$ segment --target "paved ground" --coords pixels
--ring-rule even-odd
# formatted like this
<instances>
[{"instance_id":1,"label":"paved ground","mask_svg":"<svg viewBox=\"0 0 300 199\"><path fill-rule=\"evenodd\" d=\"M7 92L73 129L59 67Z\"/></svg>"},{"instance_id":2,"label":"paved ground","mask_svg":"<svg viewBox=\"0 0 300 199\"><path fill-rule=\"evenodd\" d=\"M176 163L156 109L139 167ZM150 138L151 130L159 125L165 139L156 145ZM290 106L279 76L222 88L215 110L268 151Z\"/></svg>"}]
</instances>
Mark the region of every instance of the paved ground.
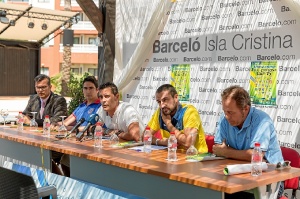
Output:
<instances>
[{"instance_id":1,"label":"paved ground","mask_svg":"<svg viewBox=\"0 0 300 199\"><path fill-rule=\"evenodd\" d=\"M27 104L29 97L30 96L0 96L0 110L3 109L8 109L9 113L9 116L5 119L8 121L12 120L16 120L15 116L17 116L18 112L24 110ZM0 122L4 121L3 120L2 116L1 118L0 116Z\"/></svg>"},{"instance_id":2,"label":"paved ground","mask_svg":"<svg viewBox=\"0 0 300 199\"><path fill-rule=\"evenodd\" d=\"M9 113L9 115L6 119L6 121L14 121L16 120L15 116L17 116L19 111L23 111L25 108L29 99L29 96L0 96L0 110L3 109L8 109ZM70 98L66 97L67 103L70 101ZM3 119L0 115L0 122L3 122Z\"/></svg>"}]
</instances>

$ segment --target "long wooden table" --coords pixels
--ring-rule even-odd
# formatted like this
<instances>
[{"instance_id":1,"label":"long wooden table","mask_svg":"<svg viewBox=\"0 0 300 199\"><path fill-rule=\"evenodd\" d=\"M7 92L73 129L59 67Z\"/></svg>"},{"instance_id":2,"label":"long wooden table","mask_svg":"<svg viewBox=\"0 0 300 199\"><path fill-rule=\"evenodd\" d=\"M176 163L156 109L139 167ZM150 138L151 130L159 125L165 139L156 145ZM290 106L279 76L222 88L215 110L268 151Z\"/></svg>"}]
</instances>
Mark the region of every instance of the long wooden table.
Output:
<instances>
[{"instance_id":1,"label":"long wooden table","mask_svg":"<svg viewBox=\"0 0 300 199\"><path fill-rule=\"evenodd\" d=\"M279 170L275 170L274 166L270 166L268 170L258 177L252 177L249 173L230 176L223 175L223 168L229 164L243 164L247 162L227 159L201 162L186 162L184 153L178 153L179 162L166 162L167 150L152 151L151 155L127 149L117 149L109 147L106 141L103 148L94 148L92 140L82 142L78 142L73 138L65 140L58 140L54 137L55 132L51 133L51 138L43 137L41 132L31 132L26 128L22 133L13 128L0 128L0 154L6 156L47 168L51 168L50 155L51 157L51 150L65 153L70 155L71 173L71 177L104 186L141 196L147 198L202 198L202 196L219 199L223 198L223 193L233 193L252 189L281 181L295 177L300 176L300 169L294 168Z\"/></svg>"}]
</instances>

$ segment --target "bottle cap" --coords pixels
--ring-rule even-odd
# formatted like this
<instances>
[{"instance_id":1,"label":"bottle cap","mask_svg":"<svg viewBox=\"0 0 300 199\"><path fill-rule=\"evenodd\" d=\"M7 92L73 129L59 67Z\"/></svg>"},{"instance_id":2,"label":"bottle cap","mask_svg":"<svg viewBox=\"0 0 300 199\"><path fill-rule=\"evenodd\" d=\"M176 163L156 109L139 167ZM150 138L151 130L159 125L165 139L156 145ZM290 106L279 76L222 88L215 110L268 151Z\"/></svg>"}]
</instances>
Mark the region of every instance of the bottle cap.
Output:
<instances>
[{"instance_id":1,"label":"bottle cap","mask_svg":"<svg viewBox=\"0 0 300 199\"><path fill-rule=\"evenodd\" d=\"M255 145L255 147L260 147L260 143L258 142L256 142Z\"/></svg>"},{"instance_id":2,"label":"bottle cap","mask_svg":"<svg viewBox=\"0 0 300 199\"><path fill-rule=\"evenodd\" d=\"M98 122L97 121L96 126L101 126L101 124L102 123Z\"/></svg>"},{"instance_id":3,"label":"bottle cap","mask_svg":"<svg viewBox=\"0 0 300 199\"><path fill-rule=\"evenodd\" d=\"M170 134L175 135L175 132L170 132Z\"/></svg>"},{"instance_id":4,"label":"bottle cap","mask_svg":"<svg viewBox=\"0 0 300 199\"><path fill-rule=\"evenodd\" d=\"M19 114L22 114L22 111L19 111Z\"/></svg>"},{"instance_id":5,"label":"bottle cap","mask_svg":"<svg viewBox=\"0 0 300 199\"><path fill-rule=\"evenodd\" d=\"M150 127L148 126L146 126L145 130L150 130Z\"/></svg>"},{"instance_id":6,"label":"bottle cap","mask_svg":"<svg viewBox=\"0 0 300 199\"><path fill-rule=\"evenodd\" d=\"M45 115L45 118L49 118L49 115Z\"/></svg>"}]
</instances>

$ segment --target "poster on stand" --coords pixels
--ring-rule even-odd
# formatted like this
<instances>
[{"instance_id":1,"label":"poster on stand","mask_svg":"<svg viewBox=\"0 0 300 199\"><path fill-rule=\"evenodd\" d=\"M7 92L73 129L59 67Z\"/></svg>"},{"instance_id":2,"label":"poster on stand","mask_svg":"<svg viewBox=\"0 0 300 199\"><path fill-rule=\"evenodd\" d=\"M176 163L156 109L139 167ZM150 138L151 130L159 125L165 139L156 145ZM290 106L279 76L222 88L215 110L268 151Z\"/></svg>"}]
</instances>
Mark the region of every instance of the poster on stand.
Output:
<instances>
[{"instance_id":1,"label":"poster on stand","mask_svg":"<svg viewBox=\"0 0 300 199\"><path fill-rule=\"evenodd\" d=\"M188 64L174 64L173 66L172 64L171 79L171 85L174 86L178 94L179 101L189 101L190 91L190 65Z\"/></svg>"},{"instance_id":2,"label":"poster on stand","mask_svg":"<svg viewBox=\"0 0 300 199\"><path fill-rule=\"evenodd\" d=\"M263 105L271 105L275 106L276 104L276 94L277 72L277 61L256 61L251 63L250 76L250 96L252 104Z\"/></svg>"}]
</instances>

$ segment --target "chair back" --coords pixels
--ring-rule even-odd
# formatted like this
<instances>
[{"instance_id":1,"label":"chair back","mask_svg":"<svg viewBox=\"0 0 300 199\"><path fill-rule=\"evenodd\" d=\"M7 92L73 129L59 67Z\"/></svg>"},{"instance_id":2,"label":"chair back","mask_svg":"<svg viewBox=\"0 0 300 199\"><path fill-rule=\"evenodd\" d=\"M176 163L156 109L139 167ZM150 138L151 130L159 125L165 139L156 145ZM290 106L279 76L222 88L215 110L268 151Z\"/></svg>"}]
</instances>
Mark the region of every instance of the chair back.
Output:
<instances>
[{"instance_id":1,"label":"chair back","mask_svg":"<svg viewBox=\"0 0 300 199\"><path fill-rule=\"evenodd\" d=\"M282 147L281 146L282 156L283 154L283 159L286 160L291 161L291 166L293 167L300 168L300 157L299 153L295 150L290 148ZM299 185L299 178L297 177L285 181L284 186L285 189L298 189Z\"/></svg>"},{"instance_id":2,"label":"chair back","mask_svg":"<svg viewBox=\"0 0 300 199\"><path fill-rule=\"evenodd\" d=\"M211 153L212 153L212 148L214 144L214 136L212 135L205 135L206 143L208 148L208 152Z\"/></svg>"},{"instance_id":3,"label":"chair back","mask_svg":"<svg viewBox=\"0 0 300 199\"><path fill-rule=\"evenodd\" d=\"M38 199L38 194L36 186L32 177L12 170L1 167L0 168L0 198L10 198L29 199L27 198L34 199L34 198Z\"/></svg>"}]
</instances>

